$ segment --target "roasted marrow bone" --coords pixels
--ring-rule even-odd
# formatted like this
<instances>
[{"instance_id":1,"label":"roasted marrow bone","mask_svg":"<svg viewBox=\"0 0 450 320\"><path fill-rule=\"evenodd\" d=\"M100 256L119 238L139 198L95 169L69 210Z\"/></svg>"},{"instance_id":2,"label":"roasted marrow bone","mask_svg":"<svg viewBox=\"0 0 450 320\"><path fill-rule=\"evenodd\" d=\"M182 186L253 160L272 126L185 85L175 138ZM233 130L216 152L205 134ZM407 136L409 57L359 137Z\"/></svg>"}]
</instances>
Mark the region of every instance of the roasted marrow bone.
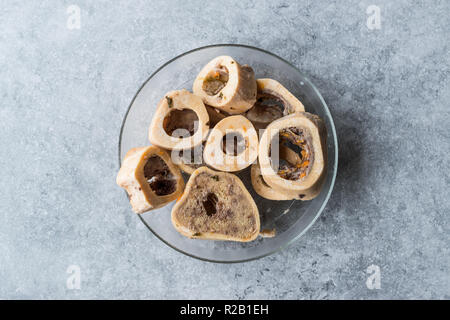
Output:
<instances>
[{"instance_id":1,"label":"roasted marrow bone","mask_svg":"<svg viewBox=\"0 0 450 320\"><path fill-rule=\"evenodd\" d=\"M239 114L244 112L251 108L255 102L257 93L256 82L253 69L246 65L241 66L239 63L229 56L219 56L212 60L206 65L202 69L195 80L193 86L193 93L202 98L205 104L212 106L230 114Z\"/></svg>"},{"instance_id":2,"label":"roasted marrow bone","mask_svg":"<svg viewBox=\"0 0 450 320\"><path fill-rule=\"evenodd\" d=\"M283 86L278 81L271 79L257 79L257 98L253 107L246 112L246 116L253 124L257 130L266 128L268 124L277 119L296 112L304 112L304 107L302 103Z\"/></svg>"},{"instance_id":3,"label":"roasted marrow bone","mask_svg":"<svg viewBox=\"0 0 450 320\"><path fill-rule=\"evenodd\" d=\"M149 139L152 144L159 146L165 149L174 150L190 149L199 145L206 139L209 129L209 117L204 104L200 98L185 90L170 91L163 97L159 103L155 114L151 122L149 129Z\"/></svg>"},{"instance_id":4,"label":"roasted marrow bone","mask_svg":"<svg viewBox=\"0 0 450 320\"><path fill-rule=\"evenodd\" d=\"M172 162L166 151L156 146L130 149L123 160L123 161L116 180L117 184L127 191L132 209L137 213L141 213L161 207L174 200L180 196L184 188L184 181L178 168Z\"/></svg>"},{"instance_id":5,"label":"roasted marrow bone","mask_svg":"<svg viewBox=\"0 0 450 320\"><path fill-rule=\"evenodd\" d=\"M258 137L255 129L250 121L241 115L237 115L223 118L213 129L208 138L204 149L203 158L206 164L218 170L232 172L241 170L249 166L257 159L258 153Z\"/></svg>"},{"instance_id":6,"label":"roasted marrow bone","mask_svg":"<svg viewBox=\"0 0 450 320\"><path fill-rule=\"evenodd\" d=\"M259 161L262 175L265 182L274 189L281 192L294 192L298 193L298 198L302 200L310 200L319 194L326 174L326 164L327 160L326 151L326 130L323 122L318 116L304 112L299 112L279 119L271 123L267 128L261 138L259 148ZM279 155L284 148L289 148L288 158Z\"/></svg>"},{"instance_id":7,"label":"roasted marrow bone","mask_svg":"<svg viewBox=\"0 0 450 320\"><path fill-rule=\"evenodd\" d=\"M201 167L193 172L188 181L185 192L172 209L172 222L177 231L186 237L215 240L227 240L245 242L254 240L258 236L260 229L260 221L258 209L254 201L240 179L233 174L215 171L205 167Z\"/></svg>"}]
</instances>

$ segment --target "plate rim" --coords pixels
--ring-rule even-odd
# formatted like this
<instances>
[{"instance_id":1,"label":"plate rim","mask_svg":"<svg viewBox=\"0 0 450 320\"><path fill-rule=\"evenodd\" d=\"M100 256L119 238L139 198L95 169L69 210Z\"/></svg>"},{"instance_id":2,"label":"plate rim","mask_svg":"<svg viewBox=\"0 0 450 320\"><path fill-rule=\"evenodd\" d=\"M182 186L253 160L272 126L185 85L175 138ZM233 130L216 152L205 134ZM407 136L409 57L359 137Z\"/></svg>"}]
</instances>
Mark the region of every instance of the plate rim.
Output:
<instances>
[{"instance_id":1,"label":"plate rim","mask_svg":"<svg viewBox=\"0 0 450 320\"><path fill-rule=\"evenodd\" d=\"M136 214L144 225L162 242L171 248L187 256L203 261L214 263L228 264L235 263L242 263L260 259L281 251L300 239L312 226L321 215L327 204L331 196L335 184L338 168L338 141L332 113L318 89L295 65L281 57L269 51L253 46L242 44L225 44L216 44L208 45L189 50L170 59L159 67L144 81L135 94L128 107L123 118L119 133L118 154L119 169L121 166L121 149L123 129L129 113L135 100L141 91L150 80L161 70L174 61L188 54L205 49L217 47L241 47L259 51L270 55L280 60L296 70L312 88L319 98L330 118L330 124L335 147L335 169L332 174L333 174L329 190L323 202L316 215L303 231L287 242L266 253L251 258L229 261L217 260L200 257L186 252L172 245L157 234L147 223L143 218L141 214Z\"/></svg>"}]
</instances>

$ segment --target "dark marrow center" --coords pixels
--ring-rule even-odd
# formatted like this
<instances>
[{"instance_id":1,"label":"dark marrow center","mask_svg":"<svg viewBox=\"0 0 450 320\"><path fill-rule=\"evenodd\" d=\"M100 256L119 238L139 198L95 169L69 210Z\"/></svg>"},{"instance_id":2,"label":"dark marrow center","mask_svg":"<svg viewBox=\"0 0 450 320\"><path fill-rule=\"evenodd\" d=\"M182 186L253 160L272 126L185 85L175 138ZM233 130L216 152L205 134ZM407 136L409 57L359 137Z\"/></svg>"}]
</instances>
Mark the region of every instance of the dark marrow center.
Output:
<instances>
[{"instance_id":1,"label":"dark marrow center","mask_svg":"<svg viewBox=\"0 0 450 320\"><path fill-rule=\"evenodd\" d=\"M274 168L277 172L278 175L284 179L291 180L297 180L305 178L311 170L314 159L314 154L311 145L311 139L304 129L295 127L291 127L280 130L279 135L274 137L274 139L278 138L279 148L279 161L278 168ZM272 164L276 163L272 158Z\"/></svg>"},{"instance_id":2,"label":"dark marrow center","mask_svg":"<svg viewBox=\"0 0 450 320\"><path fill-rule=\"evenodd\" d=\"M176 191L176 180L174 176L171 172L169 168L162 158L154 155L150 157L144 167L144 176L153 192L157 195L160 196L168 195Z\"/></svg>"},{"instance_id":3,"label":"dark marrow center","mask_svg":"<svg viewBox=\"0 0 450 320\"><path fill-rule=\"evenodd\" d=\"M217 211L217 206L218 200L217 196L213 193L208 193L205 200L202 203L207 215L210 216L214 215Z\"/></svg>"},{"instance_id":4,"label":"dark marrow center","mask_svg":"<svg viewBox=\"0 0 450 320\"><path fill-rule=\"evenodd\" d=\"M229 79L229 71L225 66L219 65L212 69L203 80L203 84L202 88L208 95L213 96L219 93L226 85Z\"/></svg>"},{"instance_id":5,"label":"dark marrow center","mask_svg":"<svg viewBox=\"0 0 450 320\"><path fill-rule=\"evenodd\" d=\"M273 121L280 118L284 115L288 114L288 111L286 107L286 103L280 98L275 95L268 93L258 93L257 100L252 108L248 112L247 110L246 116L251 122L259 124L264 124L266 126Z\"/></svg>"},{"instance_id":6,"label":"dark marrow center","mask_svg":"<svg viewBox=\"0 0 450 320\"><path fill-rule=\"evenodd\" d=\"M247 142L245 138L243 137L241 133L237 132L232 132L224 135L222 139L222 148L223 152L229 155L236 156L243 152L247 147Z\"/></svg>"},{"instance_id":7,"label":"dark marrow center","mask_svg":"<svg viewBox=\"0 0 450 320\"><path fill-rule=\"evenodd\" d=\"M165 131L169 136L184 137L193 135L198 125L198 117L196 113L192 110L188 109L172 109L164 119L163 123L163 127ZM177 132L174 131L177 130Z\"/></svg>"}]
</instances>

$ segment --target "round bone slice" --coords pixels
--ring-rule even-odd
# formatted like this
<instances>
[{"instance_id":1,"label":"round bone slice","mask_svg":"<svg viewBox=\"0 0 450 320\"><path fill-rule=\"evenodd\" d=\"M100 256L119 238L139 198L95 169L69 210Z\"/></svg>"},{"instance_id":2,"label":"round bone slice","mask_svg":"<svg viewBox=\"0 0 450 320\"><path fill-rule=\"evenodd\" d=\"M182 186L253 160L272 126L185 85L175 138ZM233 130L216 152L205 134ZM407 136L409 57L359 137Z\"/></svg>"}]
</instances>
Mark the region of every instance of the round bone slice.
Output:
<instances>
[{"instance_id":1,"label":"round bone slice","mask_svg":"<svg viewBox=\"0 0 450 320\"><path fill-rule=\"evenodd\" d=\"M252 107L256 100L257 88L253 69L246 65L242 66L232 58L228 56L219 56L212 60L207 64L202 69L195 80L193 86L193 92L203 99L204 103L224 111L230 114L240 114Z\"/></svg>"},{"instance_id":2,"label":"round bone slice","mask_svg":"<svg viewBox=\"0 0 450 320\"><path fill-rule=\"evenodd\" d=\"M176 199L182 194L184 187L184 181L178 168L172 162L167 152L156 146L135 148L128 151L123 161L116 179L117 184L127 191L132 209L137 213L141 213L161 207Z\"/></svg>"},{"instance_id":3,"label":"round bone slice","mask_svg":"<svg viewBox=\"0 0 450 320\"><path fill-rule=\"evenodd\" d=\"M257 99L253 107L246 112L246 116L254 125L257 130L260 129L266 128L268 124L277 119L290 114L298 112L304 112L305 110L303 104L281 84L277 81L272 79L265 78L263 79L257 79Z\"/></svg>"},{"instance_id":4,"label":"round bone slice","mask_svg":"<svg viewBox=\"0 0 450 320\"><path fill-rule=\"evenodd\" d=\"M209 117L204 104L201 99L188 91L184 90L172 91L168 92L161 100L156 111L149 128L149 139L152 144L171 150L178 150L194 148L200 144L206 139L209 129Z\"/></svg>"},{"instance_id":5,"label":"round bone slice","mask_svg":"<svg viewBox=\"0 0 450 320\"><path fill-rule=\"evenodd\" d=\"M244 169L253 163L257 159L258 153L258 137L255 129L250 121L241 115L237 115L227 117L220 121L212 130L208 138L204 149L203 158L206 164L218 170L230 172L238 171ZM234 137L223 141L227 135L241 137L237 142L237 156L232 152L231 148L234 144ZM239 149L243 149L240 153L239 154ZM228 151L224 152L224 147Z\"/></svg>"},{"instance_id":6,"label":"round bone slice","mask_svg":"<svg viewBox=\"0 0 450 320\"><path fill-rule=\"evenodd\" d=\"M259 162L264 181L273 188L281 192L291 191L298 192L300 200L310 200L319 194L326 174L326 130L323 122L318 116L304 112L289 115L279 119L270 124L262 136L259 147ZM274 168L274 163L270 156L271 152L271 144L275 141L279 134L286 136L300 146L302 150L300 160L296 165L286 165L279 168Z\"/></svg>"},{"instance_id":7,"label":"round bone slice","mask_svg":"<svg viewBox=\"0 0 450 320\"><path fill-rule=\"evenodd\" d=\"M206 167L201 167L193 172L186 186L185 192L172 209L171 217L172 223L178 232L187 237L194 238L216 240L226 240L246 242L256 239L260 231L260 221L258 208L251 196L240 179L235 174L214 171Z\"/></svg>"}]
</instances>

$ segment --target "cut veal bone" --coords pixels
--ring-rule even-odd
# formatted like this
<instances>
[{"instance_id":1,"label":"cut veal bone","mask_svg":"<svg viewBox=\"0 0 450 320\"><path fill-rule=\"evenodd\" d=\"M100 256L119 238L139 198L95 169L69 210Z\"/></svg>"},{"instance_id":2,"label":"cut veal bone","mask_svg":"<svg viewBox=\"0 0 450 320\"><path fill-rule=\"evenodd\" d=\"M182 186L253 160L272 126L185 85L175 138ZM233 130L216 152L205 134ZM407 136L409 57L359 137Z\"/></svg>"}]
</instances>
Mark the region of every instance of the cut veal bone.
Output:
<instances>
[{"instance_id":1,"label":"cut veal bone","mask_svg":"<svg viewBox=\"0 0 450 320\"><path fill-rule=\"evenodd\" d=\"M310 200L319 194L326 174L326 164L327 160L326 153L326 130L323 122L318 116L305 112L301 112L286 116L275 121L270 124L262 136L259 147L259 161L262 175L265 182L271 187L281 192L298 192L300 200ZM276 142L277 137L281 137L280 146L287 142L301 148L301 153L296 164L288 163L276 168L275 162L272 158L274 150L270 146Z\"/></svg>"},{"instance_id":2,"label":"cut veal bone","mask_svg":"<svg viewBox=\"0 0 450 320\"><path fill-rule=\"evenodd\" d=\"M246 242L254 240L258 236L260 229L260 221L258 209L254 201L240 179L233 174L215 171L205 167L201 167L193 172L188 182L184 193L172 209L172 222L177 231L186 237L193 238L216 240L226 240Z\"/></svg>"},{"instance_id":3,"label":"cut veal bone","mask_svg":"<svg viewBox=\"0 0 450 320\"><path fill-rule=\"evenodd\" d=\"M129 150L124 159L116 179L117 184L127 191L132 208L136 213L140 213L161 207L174 200L180 196L184 188L184 181L178 168L172 162L166 151L156 146L148 146Z\"/></svg>"},{"instance_id":4,"label":"cut veal bone","mask_svg":"<svg viewBox=\"0 0 450 320\"><path fill-rule=\"evenodd\" d=\"M178 150L194 148L200 144L206 139L209 129L209 117L204 104L201 99L188 91L184 90L172 91L168 92L161 100L156 111L149 128L149 139L152 144L171 150Z\"/></svg>"},{"instance_id":5,"label":"cut veal bone","mask_svg":"<svg viewBox=\"0 0 450 320\"><path fill-rule=\"evenodd\" d=\"M277 119L296 112L304 112L304 107L302 103L282 85L278 81L271 79L257 79L257 99L253 107L246 112L246 116L254 125L257 130L260 129L266 128L268 124Z\"/></svg>"},{"instance_id":6,"label":"cut veal bone","mask_svg":"<svg viewBox=\"0 0 450 320\"><path fill-rule=\"evenodd\" d=\"M256 131L250 121L241 115L237 115L223 118L213 129L208 138L204 149L203 158L206 164L218 170L232 172L241 170L249 166L257 159L258 153L258 137Z\"/></svg>"},{"instance_id":7,"label":"cut veal bone","mask_svg":"<svg viewBox=\"0 0 450 320\"><path fill-rule=\"evenodd\" d=\"M228 56L219 56L212 60L206 65L202 69L195 80L193 86L193 92L203 99L204 103L224 111L230 114L239 114L244 112L251 108L255 102L257 93L256 82L253 69L246 65L242 66L232 58Z\"/></svg>"}]
</instances>

